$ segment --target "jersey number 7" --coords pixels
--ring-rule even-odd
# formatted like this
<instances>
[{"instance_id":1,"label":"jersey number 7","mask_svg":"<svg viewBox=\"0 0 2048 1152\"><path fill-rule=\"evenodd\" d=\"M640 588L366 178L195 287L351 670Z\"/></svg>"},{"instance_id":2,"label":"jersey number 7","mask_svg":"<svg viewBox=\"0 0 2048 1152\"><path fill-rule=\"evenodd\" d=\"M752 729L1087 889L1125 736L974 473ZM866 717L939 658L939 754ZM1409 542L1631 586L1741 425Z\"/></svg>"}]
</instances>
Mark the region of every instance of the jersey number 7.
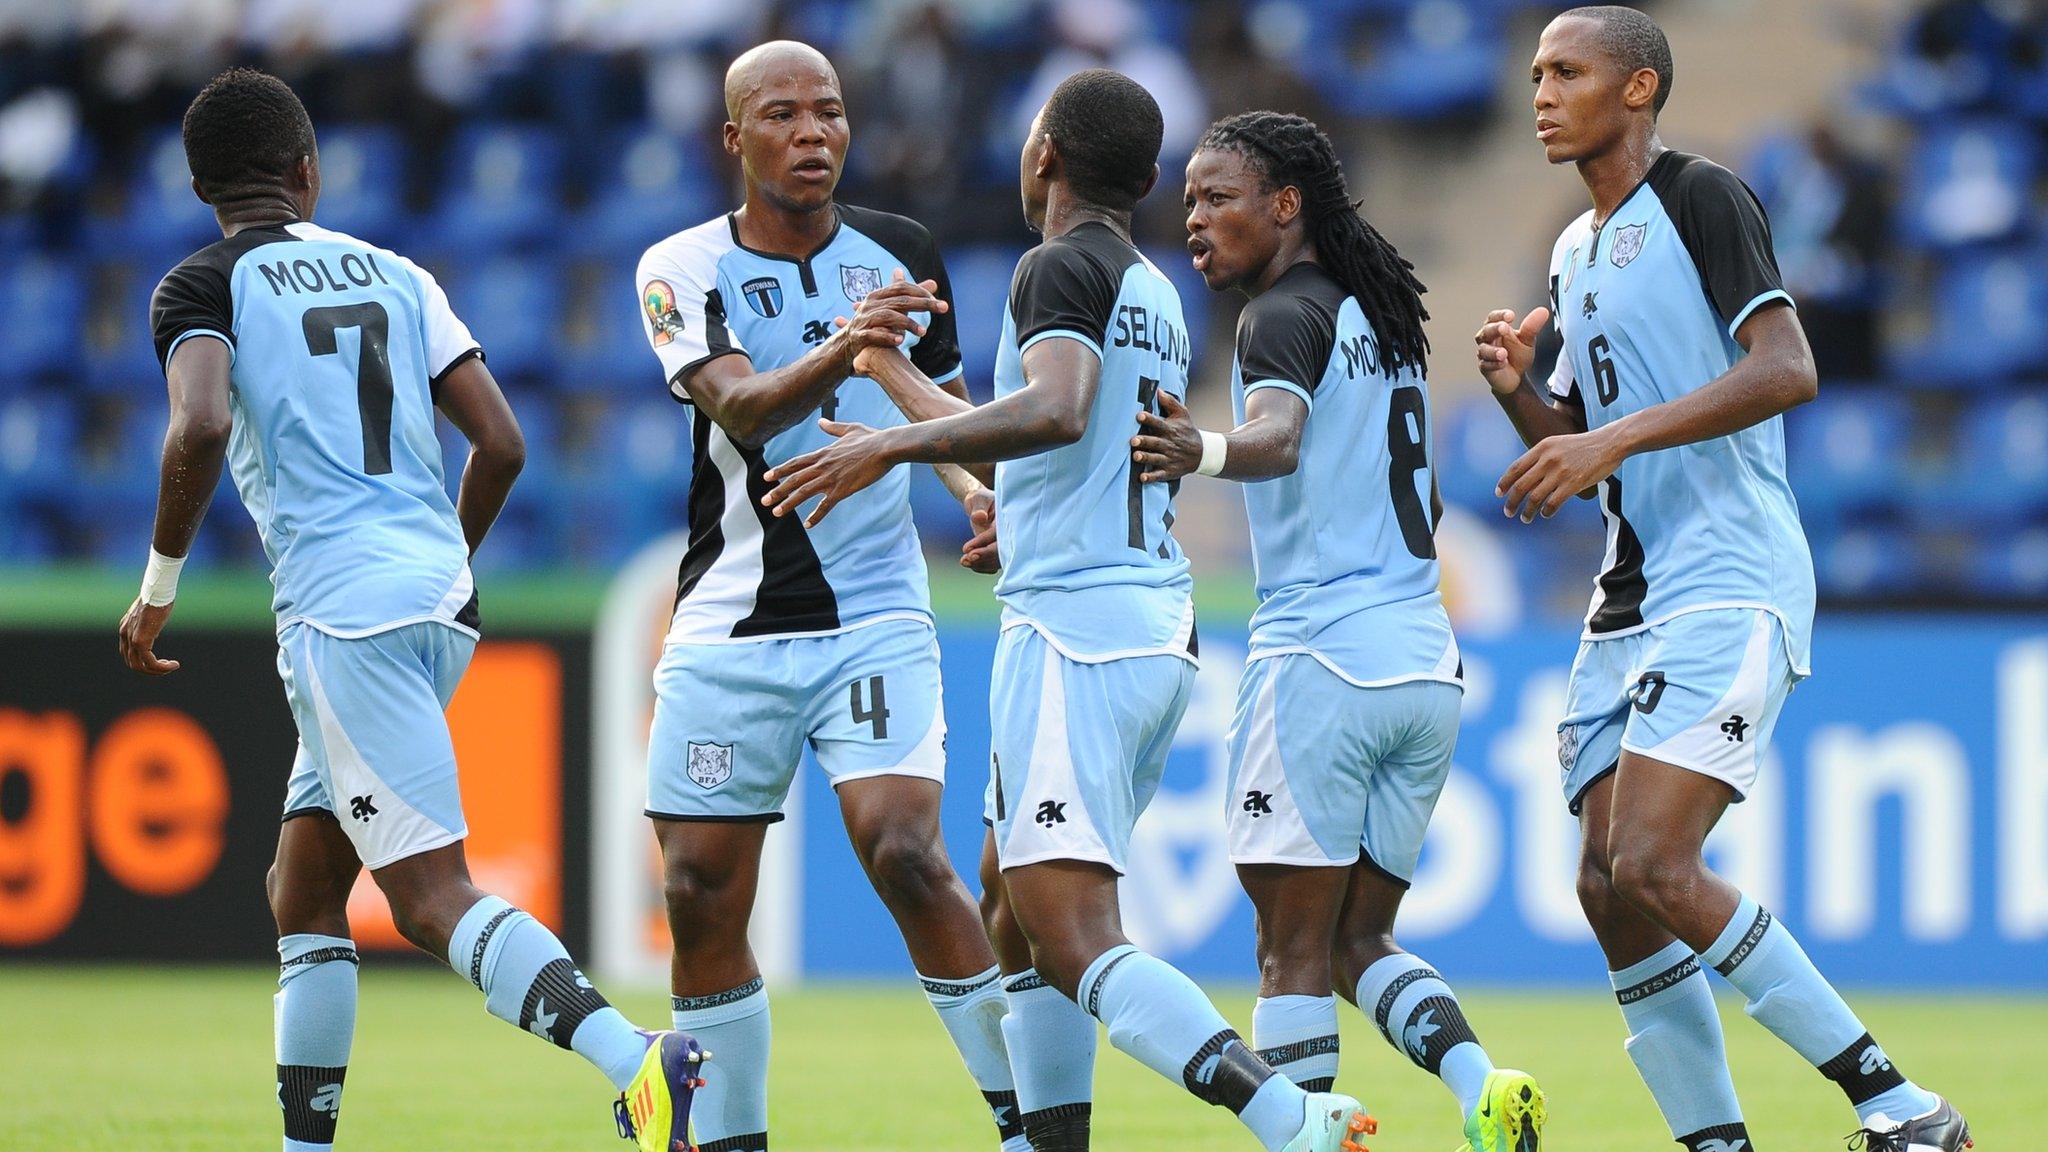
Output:
<instances>
[{"instance_id":1,"label":"jersey number 7","mask_svg":"<svg viewBox=\"0 0 2048 1152\"><path fill-rule=\"evenodd\" d=\"M303 330L309 353L316 357L338 354L337 331L350 327L359 330L359 353L356 368L358 409L361 423L364 474L373 476L392 473L391 437L394 385L387 351L389 322L387 310L380 304L374 301L309 309L303 316Z\"/></svg>"}]
</instances>

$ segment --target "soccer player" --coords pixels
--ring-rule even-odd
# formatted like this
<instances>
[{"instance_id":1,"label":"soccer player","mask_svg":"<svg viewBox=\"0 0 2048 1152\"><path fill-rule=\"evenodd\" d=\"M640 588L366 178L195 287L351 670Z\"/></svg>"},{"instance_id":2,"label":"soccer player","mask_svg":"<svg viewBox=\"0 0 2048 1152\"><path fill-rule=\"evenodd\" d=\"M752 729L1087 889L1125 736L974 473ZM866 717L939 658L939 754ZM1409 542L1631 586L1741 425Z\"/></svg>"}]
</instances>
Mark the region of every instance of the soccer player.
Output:
<instances>
[{"instance_id":1,"label":"soccer player","mask_svg":"<svg viewBox=\"0 0 2048 1152\"><path fill-rule=\"evenodd\" d=\"M1569 686L1559 745L1566 796L1584 831L1578 886L1631 1034L1626 1046L1679 1142L1695 1152L1749 1149L1704 969L1716 969L1747 999L1747 1011L1847 1093L1870 1148L1950 1152L1970 1145L1967 1124L1949 1103L1906 1079L1777 918L1704 865L1700 848L1724 811L1750 791L1786 695L1807 672L1814 589L1811 561L1785 471L1781 413L1814 397L1818 385L1806 338L1778 274L1765 214L1748 188L1725 168L1663 146L1656 120L1671 91L1672 61L1666 37L1651 19L1627 7L1585 7L1565 12L1544 31L1532 69L1537 134L1551 163L1575 163L1594 204L1554 245L1548 309L1493 312L1475 337L1480 370L1529 448L1498 485L1509 516L1553 515L1574 493L1595 493L1607 526L1607 548ZM1527 379L1535 337L1553 314L1565 344L1545 394Z\"/></svg>"},{"instance_id":2,"label":"soccer player","mask_svg":"<svg viewBox=\"0 0 2048 1152\"><path fill-rule=\"evenodd\" d=\"M812 420L820 413L882 423L901 416L874 383L849 375L862 347L902 348L957 395L965 395L945 273L932 237L915 221L835 201L850 133L839 84L831 64L813 48L787 41L763 44L735 60L726 77L725 149L743 162L744 207L658 241L641 259L636 280L646 333L674 397L688 407L694 449L689 545L681 562L677 603L656 672L646 808L661 847L673 941L673 1021L720 1054L720 1071L698 1099L695 1131L706 1152L760 1152L768 1146L769 999L747 937L765 831L780 815L806 742L833 784L850 839L875 889L898 923L924 988L986 1100L1009 1152L1025 1149L1000 1022L1005 1007L994 957L975 905L946 855L938 822L946 753L939 664L926 572L908 501L909 471L899 470L826 526L775 518L759 505L767 469L831 440ZM950 466L941 475L985 516L989 495L973 478Z\"/></svg>"},{"instance_id":3,"label":"soccer player","mask_svg":"<svg viewBox=\"0 0 2048 1152\"><path fill-rule=\"evenodd\" d=\"M1036 116L1019 160L1025 218L1045 241L1022 257L1013 280L996 367L996 400L976 408L931 386L904 357L879 352L865 361L916 423L879 429L846 422L826 422L837 442L773 469L765 502L781 517L822 496L805 521L814 525L904 461L1002 462L995 467L1004 618L992 679L992 771L987 810L1010 915L1026 940L1035 975L1107 1026L1112 1043L1206 1102L1230 1108L1270 1152L1351 1149L1373 1123L1349 1096L1305 1092L1257 1057L1184 974L1129 944L1122 932L1116 892L1133 825L1155 792L1196 674L1189 565L1171 534L1172 493L1166 486L1141 484L1127 445L1132 412L1185 393L1189 347L1178 294L1130 242L1132 209L1155 183L1162 129L1160 109L1144 88L1117 72L1093 68L1063 80ZM1020 1105L1029 1114L1045 1106L1020 1082Z\"/></svg>"},{"instance_id":4,"label":"soccer player","mask_svg":"<svg viewBox=\"0 0 2048 1152\"><path fill-rule=\"evenodd\" d=\"M521 432L478 347L431 276L401 256L311 223L321 183L313 127L294 92L276 77L240 67L220 74L199 93L184 116L183 139L195 193L213 208L225 238L184 259L155 289L150 318L171 401L152 549L140 594L120 623L120 648L131 669L160 676L179 669L152 649L173 610L179 571L226 461L272 561L281 673L300 736L268 890L280 937L275 1042L285 1152L314 1152L332 1147L355 1023L358 959L346 917L346 900L361 868L369 868L406 940L449 963L484 994L491 1014L587 1058L618 1088L617 1123L648 1152L685 1140L702 1050L684 1033L636 1031L584 978L553 933L531 916L470 883L455 759L443 711L478 643L477 597L468 561L496 518L524 459ZM456 503L448 501L433 415L438 408L473 444Z\"/></svg>"},{"instance_id":5,"label":"soccer player","mask_svg":"<svg viewBox=\"0 0 2048 1152\"><path fill-rule=\"evenodd\" d=\"M1330 138L1305 118L1253 111L1217 122L1200 141L1186 171L1188 250L1209 288L1250 296L1238 322L1233 398L1238 425L1227 434L1200 430L1177 401L1141 415L1132 446L1145 483L1175 482L1190 472L1243 481L1260 597L1231 733L1226 815L1231 855L1257 913L1261 989L1252 1020L1258 1054L1308 1089L1328 1090L1339 1066L1336 990L1370 1015L1383 1037L1456 1094L1471 1152L1535 1152L1545 1117L1543 1095L1528 1074L1494 1067L1440 974L1396 944L1391 933L1455 749L1462 692L1460 655L1438 590L1422 286L1393 247L1356 212Z\"/></svg>"}]
</instances>

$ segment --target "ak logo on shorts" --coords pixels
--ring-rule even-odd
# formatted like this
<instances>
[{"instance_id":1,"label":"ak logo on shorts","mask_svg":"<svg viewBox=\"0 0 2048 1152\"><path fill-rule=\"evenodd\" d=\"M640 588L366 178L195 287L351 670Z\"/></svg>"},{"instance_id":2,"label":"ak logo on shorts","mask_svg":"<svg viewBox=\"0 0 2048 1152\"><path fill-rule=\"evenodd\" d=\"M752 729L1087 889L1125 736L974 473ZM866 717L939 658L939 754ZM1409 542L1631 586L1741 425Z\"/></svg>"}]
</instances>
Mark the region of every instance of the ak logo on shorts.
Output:
<instances>
[{"instance_id":1,"label":"ak logo on shorts","mask_svg":"<svg viewBox=\"0 0 2048 1152\"><path fill-rule=\"evenodd\" d=\"M380 814L374 804L374 793L360 796L352 797L350 803L350 814L352 818L366 823L373 817Z\"/></svg>"},{"instance_id":2,"label":"ak logo on shorts","mask_svg":"<svg viewBox=\"0 0 2048 1152\"><path fill-rule=\"evenodd\" d=\"M1253 819L1272 814L1272 793L1252 789L1247 791L1246 797L1241 806Z\"/></svg>"},{"instance_id":3,"label":"ak logo on shorts","mask_svg":"<svg viewBox=\"0 0 2048 1152\"><path fill-rule=\"evenodd\" d=\"M1067 803L1063 801L1047 800L1040 803L1034 817L1034 822L1048 828L1054 825L1068 822L1064 812Z\"/></svg>"},{"instance_id":4,"label":"ak logo on shorts","mask_svg":"<svg viewBox=\"0 0 2048 1152\"><path fill-rule=\"evenodd\" d=\"M1720 730L1725 736L1728 742L1737 743L1744 742L1746 733L1750 726L1741 715L1736 714L1720 725Z\"/></svg>"},{"instance_id":5,"label":"ak logo on shorts","mask_svg":"<svg viewBox=\"0 0 2048 1152\"><path fill-rule=\"evenodd\" d=\"M702 743L693 742L688 745L687 774L693 782L706 789L715 788L731 778L734 746L730 744Z\"/></svg>"}]
</instances>

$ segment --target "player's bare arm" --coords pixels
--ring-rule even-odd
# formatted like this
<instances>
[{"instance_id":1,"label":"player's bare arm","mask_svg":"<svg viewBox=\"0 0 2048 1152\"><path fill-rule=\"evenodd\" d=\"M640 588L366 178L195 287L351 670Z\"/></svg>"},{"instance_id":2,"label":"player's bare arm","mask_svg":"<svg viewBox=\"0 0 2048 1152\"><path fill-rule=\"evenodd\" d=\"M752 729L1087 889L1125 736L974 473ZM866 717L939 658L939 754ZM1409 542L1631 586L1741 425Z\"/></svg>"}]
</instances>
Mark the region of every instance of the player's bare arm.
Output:
<instances>
[{"instance_id":1,"label":"player's bare arm","mask_svg":"<svg viewBox=\"0 0 2048 1152\"><path fill-rule=\"evenodd\" d=\"M518 422L497 383L480 357L473 357L451 369L441 383L435 405L471 444L456 498L457 513L469 553L474 556L504 506L525 461L525 443Z\"/></svg>"},{"instance_id":2,"label":"player's bare arm","mask_svg":"<svg viewBox=\"0 0 2048 1152\"><path fill-rule=\"evenodd\" d=\"M911 422L920 422L971 411L963 377L957 376L942 385L934 383L902 353L876 348L863 349L855 358L855 372L874 380ZM971 570L990 575L999 570L995 546L994 468L988 464L934 463L934 472L966 510L975 536L963 545L960 563Z\"/></svg>"},{"instance_id":3,"label":"player's bare arm","mask_svg":"<svg viewBox=\"0 0 2048 1152\"><path fill-rule=\"evenodd\" d=\"M1513 310L1494 310L1474 337L1480 370L1493 394L1526 444L1532 446L1549 437L1584 432L1586 425L1582 410L1548 398L1527 378L1534 359L1536 339L1552 315L1547 308L1539 307L1518 322Z\"/></svg>"},{"instance_id":4,"label":"player's bare arm","mask_svg":"<svg viewBox=\"0 0 2048 1152\"><path fill-rule=\"evenodd\" d=\"M156 555L178 561L185 557L218 484L233 423L229 403L232 350L217 338L194 338L179 343L166 369L171 415L163 451L152 548ZM180 661L159 659L152 649L173 608L174 600L145 588L125 613L119 628L119 648L129 668L150 675L165 675L180 668ZM175 596L175 578L166 592Z\"/></svg>"},{"instance_id":5,"label":"player's bare arm","mask_svg":"<svg viewBox=\"0 0 2048 1152\"><path fill-rule=\"evenodd\" d=\"M682 380L693 404L738 442L754 448L816 411L854 370L854 358L864 347L899 349L908 335L922 336L925 329L911 314L946 310L950 306L934 294L935 285L899 282L882 286L866 298L847 325L831 335L812 352L784 367L758 372L748 357L738 352L706 361Z\"/></svg>"},{"instance_id":6,"label":"player's bare arm","mask_svg":"<svg viewBox=\"0 0 2048 1152\"><path fill-rule=\"evenodd\" d=\"M1748 354L1718 379L1682 397L1643 409L1595 430L1553 436L1536 444L1506 471L1495 491L1504 498L1506 514L1530 521L1535 515L1552 516L1571 495L1608 478L1628 456L1731 435L1812 400L1817 394L1817 374L1803 330L1791 306L1779 302L1752 313L1735 335Z\"/></svg>"},{"instance_id":7,"label":"player's bare arm","mask_svg":"<svg viewBox=\"0 0 2048 1152\"><path fill-rule=\"evenodd\" d=\"M984 462L1024 457L1077 442L1085 433L1088 415L1099 386L1101 363L1095 351L1076 339L1044 339L1025 351L1022 364L1026 386L996 401L947 417L883 430L823 420L820 426L839 440L831 445L791 460L765 474L776 485L761 501L781 517L815 496L825 497L806 519L806 526L815 526L840 501L872 484L899 462Z\"/></svg>"},{"instance_id":8,"label":"player's bare arm","mask_svg":"<svg viewBox=\"0 0 2048 1152\"><path fill-rule=\"evenodd\" d=\"M1310 411L1298 396L1278 388L1262 388L1245 397L1246 420L1228 433L1203 433L1183 404L1169 393L1159 394L1161 412L1139 411L1140 434L1132 438L1133 460L1147 469L1139 477L1144 483L1168 482L1198 471L1204 455L1204 435L1220 435L1226 447L1222 467L1213 474L1225 479L1252 481L1291 475L1297 468L1301 438Z\"/></svg>"}]
</instances>

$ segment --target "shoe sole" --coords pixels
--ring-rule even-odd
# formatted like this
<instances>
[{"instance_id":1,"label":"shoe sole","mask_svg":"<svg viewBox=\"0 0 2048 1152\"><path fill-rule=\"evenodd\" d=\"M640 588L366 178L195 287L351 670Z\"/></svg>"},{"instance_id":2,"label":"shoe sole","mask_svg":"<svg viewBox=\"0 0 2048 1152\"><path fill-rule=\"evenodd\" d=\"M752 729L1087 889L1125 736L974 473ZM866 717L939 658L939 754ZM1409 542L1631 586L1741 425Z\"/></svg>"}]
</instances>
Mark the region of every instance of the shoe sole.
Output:
<instances>
[{"instance_id":1,"label":"shoe sole","mask_svg":"<svg viewBox=\"0 0 2048 1152\"><path fill-rule=\"evenodd\" d=\"M1514 1152L1542 1152L1542 1130L1547 1121L1547 1100L1540 1086L1528 1074L1520 1074L1510 1079L1502 1089L1500 1105L1502 1133L1507 1137Z\"/></svg>"}]
</instances>

